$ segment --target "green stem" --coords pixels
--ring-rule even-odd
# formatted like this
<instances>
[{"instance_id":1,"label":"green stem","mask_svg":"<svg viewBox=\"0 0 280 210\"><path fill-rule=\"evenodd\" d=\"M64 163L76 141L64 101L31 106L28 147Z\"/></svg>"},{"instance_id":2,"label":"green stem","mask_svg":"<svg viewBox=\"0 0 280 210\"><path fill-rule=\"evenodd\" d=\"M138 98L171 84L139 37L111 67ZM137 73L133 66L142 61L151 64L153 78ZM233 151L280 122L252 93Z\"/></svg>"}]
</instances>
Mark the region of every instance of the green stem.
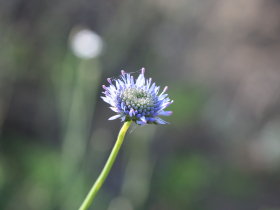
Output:
<instances>
[{"instance_id":1,"label":"green stem","mask_svg":"<svg viewBox=\"0 0 280 210\"><path fill-rule=\"evenodd\" d=\"M121 146L126 133L132 121L128 121L130 122L125 122L121 129L119 133L118 138L106 163L101 173L91 189L84 201L80 207L79 210L84 210L88 209L93 199L101 187L103 183L107 177L115 160Z\"/></svg>"}]
</instances>

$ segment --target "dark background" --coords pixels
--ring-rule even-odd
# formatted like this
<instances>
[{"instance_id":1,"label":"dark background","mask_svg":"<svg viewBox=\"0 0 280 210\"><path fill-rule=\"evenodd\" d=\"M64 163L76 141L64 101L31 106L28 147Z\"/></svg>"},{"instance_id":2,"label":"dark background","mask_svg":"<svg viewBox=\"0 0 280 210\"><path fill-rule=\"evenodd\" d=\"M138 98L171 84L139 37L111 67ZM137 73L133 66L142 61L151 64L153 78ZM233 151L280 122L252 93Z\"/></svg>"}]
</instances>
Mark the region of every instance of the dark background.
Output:
<instances>
[{"instance_id":1,"label":"dark background","mask_svg":"<svg viewBox=\"0 0 280 210\"><path fill-rule=\"evenodd\" d=\"M150 77L163 89L167 84L169 97L175 102L167 109L173 111L173 115L164 118L170 125L131 127L109 176L89 209L103 210L280 210L280 38L280 0L128 0L0 0L0 210L69 210L78 208L102 169L123 123L106 120L114 114L100 98L103 84L108 85L106 78L117 77L122 69L128 72L138 72L142 67L146 68L146 77ZM76 56L71 45L76 34L85 29L92 30L103 39L103 52L90 60Z\"/></svg>"}]
</instances>

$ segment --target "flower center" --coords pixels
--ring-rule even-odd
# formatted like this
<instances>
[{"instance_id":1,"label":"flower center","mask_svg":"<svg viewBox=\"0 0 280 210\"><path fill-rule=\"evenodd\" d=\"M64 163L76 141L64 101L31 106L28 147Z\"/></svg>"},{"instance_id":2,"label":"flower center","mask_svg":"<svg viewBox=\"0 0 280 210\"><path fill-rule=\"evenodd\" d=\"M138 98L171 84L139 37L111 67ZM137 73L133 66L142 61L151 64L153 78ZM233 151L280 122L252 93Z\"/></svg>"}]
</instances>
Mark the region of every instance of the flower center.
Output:
<instances>
[{"instance_id":1,"label":"flower center","mask_svg":"<svg viewBox=\"0 0 280 210\"><path fill-rule=\"evenodd\" d=\"M134 109L134 111L138 111L136 113L141 115L142 113L142 116L148 116L154 113L154 109L156 108L156 104L158 101L157 97L155 93L151 93L147 91L137 87L130 87L120 92L119 99L119 103L124 103L125 107L125 112L130 111L128 110Z\"/></svg>"},{"instance_id":2,"label":"flower center","mask_svg":"<svg viewBox=\"0 0 280 210\"><path fill-rule=\"evenodd\" d=\"M124 101L126 105L130 105L136 109L136 105L139 109L139 107L150 107L155 105L155 98L157 98L147 91L139 88L126 88L122 93L120 98Z\"/></svg>"}]
</instances>

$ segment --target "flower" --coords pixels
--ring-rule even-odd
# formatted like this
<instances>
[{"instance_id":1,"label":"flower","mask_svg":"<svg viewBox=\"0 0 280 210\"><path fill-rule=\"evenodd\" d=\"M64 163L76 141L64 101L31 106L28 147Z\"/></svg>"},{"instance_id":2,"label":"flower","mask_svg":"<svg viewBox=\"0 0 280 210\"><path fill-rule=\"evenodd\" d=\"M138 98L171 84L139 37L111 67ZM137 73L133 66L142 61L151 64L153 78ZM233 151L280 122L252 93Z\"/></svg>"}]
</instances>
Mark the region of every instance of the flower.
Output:
<instances>
[{"instance_id":1,"label":"flower","mask_svg":"<svg viewBox=\"0 0 280 210\"><path fill-rule=\"evenodd\" d=\"M158 93L161 86L156 86L154 82L151 86L152 79L146 80L144 76L145 68L142 68L142 72L134 82L134 78L123 70L121 71L122 75L119 77L122 79L115 79L115 86L109 77L107 80L111 84L107 87L103 85L105 97L101 97L104 101L111 105L112 110L118 114L108 119L112 120L120 118L123 121L134 121L136 124L144 126L146 124L164 124L168 123L157 116L161 115L166 116L170 116L172 113L172 111L164 111L164 109L174 102L167 97L168 94L164 94L168 89L167 85L159 96Z\"/></svg>"}]
</instances>

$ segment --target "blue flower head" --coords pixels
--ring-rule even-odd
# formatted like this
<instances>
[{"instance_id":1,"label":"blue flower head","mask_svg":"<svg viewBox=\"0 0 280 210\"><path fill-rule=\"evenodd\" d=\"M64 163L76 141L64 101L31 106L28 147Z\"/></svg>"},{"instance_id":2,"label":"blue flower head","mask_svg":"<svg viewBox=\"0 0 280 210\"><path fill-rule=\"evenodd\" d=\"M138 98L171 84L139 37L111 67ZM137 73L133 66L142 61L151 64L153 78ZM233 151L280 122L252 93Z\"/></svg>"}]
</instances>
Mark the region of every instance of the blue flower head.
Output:
<instances>
[{"instance_id":1,"label":"blue flower head","mask_svg":"<svg viewBox=\"0 0 280 210\"><path fill-rule=\"evenodd\" d=\"M145 68L142 68L142 72L134 82L134 77L122 70L120 78L115 80L115 86L112 82L110 78L108 78L109 86L107 87L103 85L105 97L101 97L104 101L111 105L112 110L118 114L112 117L108 120L121 119L124 121L128 121L132 120L137 124L142 126L146 124L164 124L168 123L157 116L161 115L168 116L172 115L172 111L164 111L164 109L174 102L167 97L168 94L164 94L168 89L167 85L159 96L158 93L161 86L156 86L155 83L151 84L152 80L151 78L148 80L144 78Z\"/></svg>"}]
</instances>

